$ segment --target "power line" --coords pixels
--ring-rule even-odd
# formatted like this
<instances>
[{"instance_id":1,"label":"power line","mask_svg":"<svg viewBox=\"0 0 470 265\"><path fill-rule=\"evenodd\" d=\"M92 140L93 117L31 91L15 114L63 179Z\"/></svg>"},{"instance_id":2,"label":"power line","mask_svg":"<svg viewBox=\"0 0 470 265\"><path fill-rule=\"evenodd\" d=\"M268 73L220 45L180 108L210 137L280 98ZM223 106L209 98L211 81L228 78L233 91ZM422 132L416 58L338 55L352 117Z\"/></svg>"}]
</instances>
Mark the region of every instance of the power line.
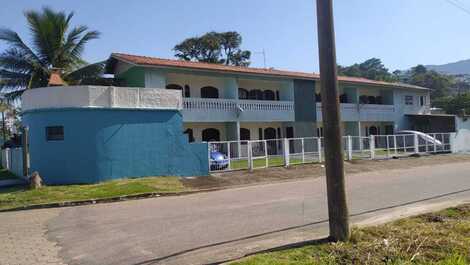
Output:
<instances>
[{"instance_id":1,"label":"power line","mask_svg":"<svg viewBox=\"0 0 470 265\"><path fill-rule=\"evenodd\" d=\"M463 5L462 7L462 3L457 0L444 0L447 2L457 8L461 10L469 15L470 15L470 10L466 8Z\"/></svg>"}]
</instances>

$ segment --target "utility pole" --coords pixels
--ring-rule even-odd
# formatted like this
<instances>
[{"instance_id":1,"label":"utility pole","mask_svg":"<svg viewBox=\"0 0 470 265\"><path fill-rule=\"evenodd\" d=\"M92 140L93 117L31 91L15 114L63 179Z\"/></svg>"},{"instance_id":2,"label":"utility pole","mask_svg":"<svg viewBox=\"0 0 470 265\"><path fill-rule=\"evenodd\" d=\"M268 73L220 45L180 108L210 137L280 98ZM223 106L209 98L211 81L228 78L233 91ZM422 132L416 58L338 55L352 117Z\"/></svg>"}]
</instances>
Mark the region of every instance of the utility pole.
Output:
<instances>
[{"instance_id":1,"label":"utility pole","mask_svg":"<svg viewBox=\"0 0 470 265\"><path fill-rule=\"evenodd\" d=\"M330 238L335 241L344 241L348 240L350 235L349 224L349 220L345 186L344 165L343 159L342 136L340 124L340 118L338 90L334 27L333 12L333 0L317 0L317 15L320 69L320 77L322 101L322 110L324 133L325 157L325 162L327 185L328 207L329 218Z\"/></svg>"}]
</instances>

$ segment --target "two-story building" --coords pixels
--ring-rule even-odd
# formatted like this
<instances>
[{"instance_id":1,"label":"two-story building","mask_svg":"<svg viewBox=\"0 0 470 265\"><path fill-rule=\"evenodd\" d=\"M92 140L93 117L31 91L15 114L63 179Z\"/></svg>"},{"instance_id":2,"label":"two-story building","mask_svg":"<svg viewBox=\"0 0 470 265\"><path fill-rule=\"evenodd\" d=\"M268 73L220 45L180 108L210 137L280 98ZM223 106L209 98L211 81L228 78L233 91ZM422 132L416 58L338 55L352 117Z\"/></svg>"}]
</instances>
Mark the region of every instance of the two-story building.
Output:
<instances>
[{"instance_id":1,"label":"two-story building","mask_svg":"<svg viewBox=\"0 0 470 265\"><path fill-rule=\"evenodd\" d=\"M137 56L113 53L107 63L107 72L124 81L126 86L180 90L183 96L183 110L184 132L188 135L189 141L214 141L267 139L322 136L321 95L319 85L320 78L317 74L259 68L239 67ZM344 135L363 136L385 134L392 134L398 130L411 128L409 115L428 114L430 103L429 89L412 85L375 81L361 78L339 77L342 125Z\"/></svg>"}]
</instances>

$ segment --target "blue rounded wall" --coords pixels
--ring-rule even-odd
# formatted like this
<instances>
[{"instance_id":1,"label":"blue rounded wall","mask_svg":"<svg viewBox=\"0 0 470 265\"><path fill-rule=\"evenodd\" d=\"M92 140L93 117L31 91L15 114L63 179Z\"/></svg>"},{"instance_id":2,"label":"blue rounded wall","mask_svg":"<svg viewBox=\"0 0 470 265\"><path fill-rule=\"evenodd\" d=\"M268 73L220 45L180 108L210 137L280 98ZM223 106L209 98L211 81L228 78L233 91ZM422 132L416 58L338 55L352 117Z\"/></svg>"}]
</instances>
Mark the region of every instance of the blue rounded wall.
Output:
<instances>
[{"instance_id":1,"label":"blue rounded wall","mask_svg":"<svg viewBox=\"0 0 470 265\"><path fill-rule=\"evenodd\" d=\"M192 144L188 143L187 136L183 134L183 125L181 113L177 111L167 110L157 110L72 108L73 109L50 109L30 111L23 113L22 123L29 127L31 171L38 171L47 184L97 183L108 180L121 178L151 176L199 176L208 175L208 166L207 143ZM46 141L46 130L47 126L64 126L64 139L60 141Z\"/></svg>"}]
</instances>

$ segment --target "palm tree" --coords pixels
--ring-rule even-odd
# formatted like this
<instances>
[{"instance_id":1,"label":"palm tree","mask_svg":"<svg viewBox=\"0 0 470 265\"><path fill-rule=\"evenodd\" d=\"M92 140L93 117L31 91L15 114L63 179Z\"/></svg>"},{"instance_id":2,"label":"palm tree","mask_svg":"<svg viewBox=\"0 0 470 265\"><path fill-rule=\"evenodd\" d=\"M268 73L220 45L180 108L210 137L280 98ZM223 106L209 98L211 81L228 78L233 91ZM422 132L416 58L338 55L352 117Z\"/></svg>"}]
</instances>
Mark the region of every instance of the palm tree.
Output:
<instances>
[{"instance_id":1,"label":"palm tree","mask_svg":"<svg viewBox=\"0 0 470 265\"><path fill-rule=\"evenodd\" d=\"M24 14L28 23L31 36L31 46L27 45L16 32L9 29L0 29L0 38L10 46L0 54L0 92L5 92L8 98L16 99L27 89L47 86L52 69L60 69L62 79L69 84L76 84L85 79L98 77L103 73L104 63L88 64L81 58L85 46L90 40L97 39L101 33L97 31L89 31L87 27L82 25L71 28L70 22L74 14L73 13L56 12L49 8L45 7L40 12L27 10Z\"/></svg>"}]
</instances>

